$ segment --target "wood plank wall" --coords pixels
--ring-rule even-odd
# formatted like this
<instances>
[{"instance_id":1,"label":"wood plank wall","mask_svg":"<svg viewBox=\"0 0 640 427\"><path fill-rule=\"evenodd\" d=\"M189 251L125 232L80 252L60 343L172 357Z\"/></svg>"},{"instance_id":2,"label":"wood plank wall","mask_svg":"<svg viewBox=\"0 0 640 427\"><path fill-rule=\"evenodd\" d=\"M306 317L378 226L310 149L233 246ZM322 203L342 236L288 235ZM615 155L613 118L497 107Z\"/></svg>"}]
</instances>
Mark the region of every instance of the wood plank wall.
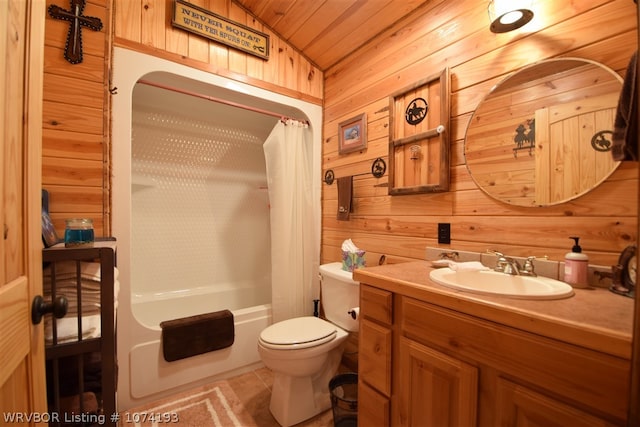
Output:
<instances>
[{"instance_id":1,"label":"wood plank wall","mask_svg":"<svg viewBox=\"0 0 640 427\"><path fill-rule=\"evenodd\" d=\"M190 0L189 3L270 35L270 55L268 61L255 57L179 29L172 27L173 0L115 0L115 34L114 45L120 46L177 62L196 68L299 99L318 104L322 104L323 76L321 71L302 55L242 8L230 0Z\"/></svg>"},{"instance_id":2,"label":"wood plank wall","mask_svg":"<svg viewBox=\"0 0 640 427\"><path fill-rule=\"evenodd\" d=\"M632 0L586 0L568 5L550 0L536 0L536 18L522 30L496 36L488 30L485 2L470 0L433 1L393 27L353 55L324 73L320 70L230 0L200 0L193 3L271 35L271 59L266 62L170 27L171 0L114 0L89 0L84 14L102 18L106 28L100 33L83 30L85 63L70 66L62 57L68 24L48 18L45 54L45 86L43 152L43 186L51 191L51 212L58 232L64 229L63 219L70 216L92 216L99 234L108 234L110 209L109 190L108 108L107 79L109 32L113 26L114 44L169 59L290 96L325 105L323 170L332 169L340 176L368 172L375 157L388 158L388 95L448 66L452 72L451 189L448 193L388 197L386 180L363 175L355 179L353 214L348 222L336 221L337 199L336 186L323 185L322 262L339 260L339 245L348 237L369 252L368 260L371 265L384 253L388 260L423 259L425 246L437 246L436 231L438 222L452 223L452 248L481 251L492 247L513 255L547 255L559 260L569 246L568 235L581 235L584 248L594 262L606 265L616 262L618 253L628 244L636 241L637 206L636 164L624 164L606 183L576 201L548 208L517 208L492 200L476 187L466 170L462 153L465 129L475 107L492 86L514 70L541 59L560 56L575 56L596 60L623 74L630 54L635 48L635 11ZM369 141L365 152L337 155L337 123L362 112L367 112Z\"/></svg>"},{"instance_id":3,"label":"wood plank wall","mask_svg":"<svg viewBox=\"0 0 640 427\"><path fill-rule=\"evenodd\" d=\"M336 177L370 172L372 160L381 157L388 162L388 95L446 67L451 70L451 185L449 193L389 196L386 176L380 179L367 175L354 177L354 209L349 221L337 221L337 186L323 184L322 262L339 261L341 242L349 237L366 252L368 265L375 265L384 253L388 262L425 258L425 248L431 246L483 252L491 248L514 256L545 255L560 261L571 246L570 236L580 236L584 251L589 254L591 263L606 265L616 264L620 251L637 240L637 163L625 163L603 184L588 194L568 203L542 208L515 207L492 199L475 185L465 166L463 152L465 130L475 108L492 86L520 67L546 58L567 56L595 60L624 75L629 58L636 48L636 12L633 0L582 0L578 2L534 1L535 17L525 28L507 34L494 34L489 31L486 2L474 0L434 0L388 30L354 54L325 71L325 90L323 170L333 169ZM361 152L338 155L337 123L364 112L368 118L368 147ZM437 223L451 223L451 245L437 244Z\"/></svg>"},{"instance_id":4,"label":"wood plank wall","mask_svg":"<svg viewBox=\"0 0 640 427\"><path fill-rule=\"evenodd\" d=\"M50 212L58 234L63 237L65 217L92 217L97 236L110 235L111 201L110 197L109 76L112 44L160 57L299 99L318 104L322 103L323 73L302 55L230 0L192 0L191 3L270 35L270 59L266 61L171 27L172 0L88 0L83 15L99 17L105 25L101 32L82 29L84 61L73 66L63 56L69 23L47 16L46 25L44 93L43 143L43 187L50 191ZM53 3L67 9L65 1L47 0L47 7Z\"/></svg>"},{"instance_id":5,"label":"wood plank wall","mask_svg":"<svg viewBox=\"0 0 640 427\"><path fill-rule=\"evenodd\" d=\"M103 29L99 32L82 27L83 62L74 65L64 59L64 50L70 25L68 21L53 19L47 13L45 28L43 107L42 186L50 192L50 213L57 232L62 239L65 227L64 218L84 217L93 219L97 236L109 235L109 202L110 198L109 181L109 160L108 67L110 53L111 25L110 16L111 0L88 0L83 15L101 18ZM54 4L68 10L70 2L47 0L47 7Z\"/></svg>"}]
</instances>

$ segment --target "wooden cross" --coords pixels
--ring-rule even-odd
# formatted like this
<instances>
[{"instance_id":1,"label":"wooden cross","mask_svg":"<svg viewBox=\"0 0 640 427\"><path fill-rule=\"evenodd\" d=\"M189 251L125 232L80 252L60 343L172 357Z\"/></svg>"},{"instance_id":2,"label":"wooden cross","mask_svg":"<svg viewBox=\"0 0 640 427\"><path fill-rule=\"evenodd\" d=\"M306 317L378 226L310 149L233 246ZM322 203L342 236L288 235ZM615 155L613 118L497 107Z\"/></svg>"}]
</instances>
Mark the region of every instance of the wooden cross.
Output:
<instances>
[{"instance_id":1,"label":"wooden cross","mask_svg":"<svg viewBox=\"0 0 640 427\"><path fill-rule=\"evenodd\" d=\"M82 45L81 28L84 26L96 31L100 31L103 25L100 19L95 17L83 16L82 13L87 0L70 0L70 10L66 10L56 5L49 5L48 12L51 18L69 21L71 23L67 37L64 56L67 61L73 64L81 63L83 59L82 50Z\"/></svg>"}]
</instances>

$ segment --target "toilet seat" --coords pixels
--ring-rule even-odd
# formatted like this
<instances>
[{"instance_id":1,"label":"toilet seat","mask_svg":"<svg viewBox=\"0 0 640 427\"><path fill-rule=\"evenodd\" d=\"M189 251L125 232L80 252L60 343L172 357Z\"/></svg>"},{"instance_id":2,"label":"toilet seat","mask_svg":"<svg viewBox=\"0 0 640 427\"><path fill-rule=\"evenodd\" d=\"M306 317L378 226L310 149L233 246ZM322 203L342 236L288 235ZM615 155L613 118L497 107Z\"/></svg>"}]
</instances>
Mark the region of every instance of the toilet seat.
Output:
<instances>
[{"instance_id":1,"label":"toilet seat","mask_svg":"<svg viewBox=\"0 0 640 427\"><path fill-rule=\"evenodd\" d=\"M299 349L317 346L330 341L334 339L337 334L336 326L322 319L312 316L293 318L278 322L264 329L261 333L259 339L261 344L265 347L275 349Z\"/></svg>"}]
</instances>

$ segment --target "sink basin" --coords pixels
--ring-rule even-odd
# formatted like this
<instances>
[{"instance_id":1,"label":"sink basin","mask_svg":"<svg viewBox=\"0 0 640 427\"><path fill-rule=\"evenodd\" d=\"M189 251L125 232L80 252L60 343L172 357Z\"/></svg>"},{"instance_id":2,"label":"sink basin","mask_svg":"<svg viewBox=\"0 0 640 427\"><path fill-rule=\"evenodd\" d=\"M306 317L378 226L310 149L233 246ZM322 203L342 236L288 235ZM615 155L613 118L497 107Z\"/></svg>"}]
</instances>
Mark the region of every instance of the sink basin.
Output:
<instances>
[{"instance_id":1,"label":"sink basin","mask_svg":"<svg viewBox=\"0 0 640 427\"><path fill-rule=\"evenodd\" d=\"M430 279L441 285L456 289L475 293L508 296L513 298L528 299L555 299L568 298L574 294L572 287L566 283L556 280L544 277L515 276L491 270L473 271L455 271L449 268L433 269L430 274Z\"/></svg>"}]
</instances>

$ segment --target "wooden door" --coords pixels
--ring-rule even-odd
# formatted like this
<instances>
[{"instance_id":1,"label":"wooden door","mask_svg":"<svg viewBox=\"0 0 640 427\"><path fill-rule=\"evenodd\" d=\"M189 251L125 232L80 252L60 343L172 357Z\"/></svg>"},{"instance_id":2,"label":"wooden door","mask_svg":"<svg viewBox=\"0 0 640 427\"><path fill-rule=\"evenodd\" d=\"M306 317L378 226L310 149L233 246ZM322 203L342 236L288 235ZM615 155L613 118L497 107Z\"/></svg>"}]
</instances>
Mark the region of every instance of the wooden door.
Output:
<instances>
[{"instance_id":1,"label":"wooden door","mask_svg":"<svg viewBox=\"0 0 640 427\"><path fill-rule=\"evenodd\" d=\"M3 227L3 238L0 252L0 424L5 425L14 422L33 425L48 422L46 398L43 325L33 326L31 322L31 303L35 295L42 292L41 234L40 217L42 98L45 0L0 0L0 57L2 61L0 77L0 133L1 137L0 162L0 217Z\"/></svg>"},{"instance_id":2,"label":"wooden door","mask_svg":"<svg viewBox=\"0 0 640 427\"><path fill-rule=\"evenodd\" d=\"M472 427L476 425L478 397L478 371L476 367L403 337L400 340L400 358L398 370L400 377L398 396L398 412L393 414L394 425L411 426Z\"/></svg>"}]
</instances>

